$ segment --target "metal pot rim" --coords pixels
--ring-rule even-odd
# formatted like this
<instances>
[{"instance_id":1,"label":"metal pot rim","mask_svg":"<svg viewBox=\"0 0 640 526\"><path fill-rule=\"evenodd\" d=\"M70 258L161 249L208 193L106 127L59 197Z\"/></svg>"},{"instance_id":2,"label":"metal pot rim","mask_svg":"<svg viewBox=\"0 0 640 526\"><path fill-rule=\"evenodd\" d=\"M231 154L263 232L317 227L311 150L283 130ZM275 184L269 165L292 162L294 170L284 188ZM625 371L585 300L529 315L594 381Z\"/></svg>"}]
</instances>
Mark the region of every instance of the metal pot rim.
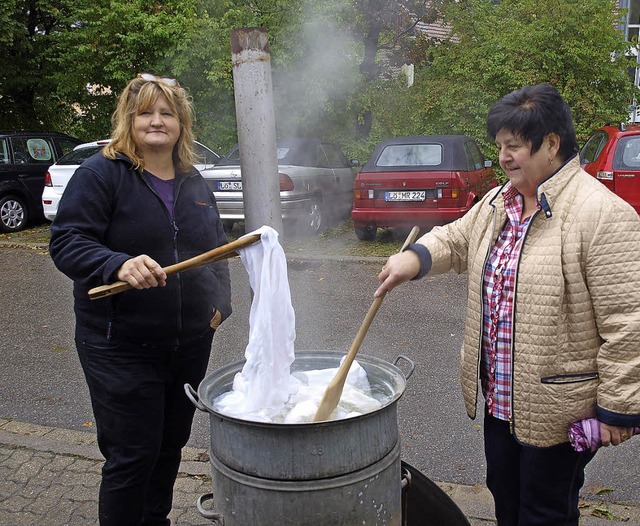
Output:
<instances>
[{"instance_id":1,"label":"metal pot rim","mask_svg":"<svg viewBox=\"0 0 640 526\"><path fill-rule=\"evenodd\" d=\"M236 422L245 425L252 425L262 427L285 427L289 428L302 427L335 425L339 423L349 422L368 417L381 411L393 404L402 396L405 388L407 376L395 365L382 359L364 354L358 354L356 360L365 370L371 381L372 376L378 378L384 374L385 385L391 389L391 396L382 407L374 411L348 418L318 422L308 422L289 424L257 421L238 418L221 413L213 408L212 401L221 394L230 390L235 376L243 367L245 360L241 360L222 367L209 373L200 383L197 390L199 401L208 413L224 420ZM333 367L337 367L345 353L342 352L317 350L315 351L296 351L292 371L299 370L309 370ZM321 367L296 368L297 364L313 362L313 359L332 363Z\"/></svg>"}]
</instances>

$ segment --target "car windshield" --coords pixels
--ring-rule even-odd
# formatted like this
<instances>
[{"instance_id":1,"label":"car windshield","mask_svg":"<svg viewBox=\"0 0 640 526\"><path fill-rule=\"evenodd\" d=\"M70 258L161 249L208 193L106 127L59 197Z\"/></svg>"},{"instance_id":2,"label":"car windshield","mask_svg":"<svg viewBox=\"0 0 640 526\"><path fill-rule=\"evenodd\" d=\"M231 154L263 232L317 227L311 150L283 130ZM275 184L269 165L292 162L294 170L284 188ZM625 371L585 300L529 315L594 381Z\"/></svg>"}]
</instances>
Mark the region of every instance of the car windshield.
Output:
<instances>
[{"instance_id":1,"label":"car windshield","mask_svg":"<svg viewBox=\"0 0 640 526\"><path fill-rule=\"evenodd\" d=\"M88 146L90 147L81 148L72 151L60 158L60 160L55 164L60 165L80 165L84 161L102 149L103 146Z\"/></svg>"},{"instance_id":2,"label":"car windshield","mask_svg":"<svg viewBox=\"0 0 640 526\"><path fill-rule=\"evenodd\" d=\"M434 166L442 163L442 146L439 144L398 144L387 146L381 153L376 163L376 166L384 167L397 166Z\"/></svg>"}]
</instances>

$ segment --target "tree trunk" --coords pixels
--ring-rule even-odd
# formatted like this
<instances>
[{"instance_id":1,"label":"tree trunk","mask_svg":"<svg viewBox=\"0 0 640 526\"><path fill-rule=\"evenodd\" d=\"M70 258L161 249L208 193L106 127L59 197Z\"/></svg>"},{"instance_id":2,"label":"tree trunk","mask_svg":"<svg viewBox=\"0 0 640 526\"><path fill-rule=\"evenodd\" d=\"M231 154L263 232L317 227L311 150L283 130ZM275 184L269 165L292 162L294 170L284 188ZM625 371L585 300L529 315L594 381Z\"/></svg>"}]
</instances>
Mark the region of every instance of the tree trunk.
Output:
<instances>
[{"instance_id":1,"label":"tree trunk","mask_svg":"<svg viewBox=\"0 0 640 526\"><path fill-rule=\"evenodd\" d=\"M359 68L364 80L364 91L368 88L370 84L378 78L379 74L379 67L376 61L379 42L382 26L376 14L384 3L379 0L371 1L372 12L370 11L371 19L367 30L363 36L364 52ZM356 134L359 139L368 139L372 127L373 115L370 107L366 107L361 110L355 121L355 130Z\"/></svg>"}]
</instances>

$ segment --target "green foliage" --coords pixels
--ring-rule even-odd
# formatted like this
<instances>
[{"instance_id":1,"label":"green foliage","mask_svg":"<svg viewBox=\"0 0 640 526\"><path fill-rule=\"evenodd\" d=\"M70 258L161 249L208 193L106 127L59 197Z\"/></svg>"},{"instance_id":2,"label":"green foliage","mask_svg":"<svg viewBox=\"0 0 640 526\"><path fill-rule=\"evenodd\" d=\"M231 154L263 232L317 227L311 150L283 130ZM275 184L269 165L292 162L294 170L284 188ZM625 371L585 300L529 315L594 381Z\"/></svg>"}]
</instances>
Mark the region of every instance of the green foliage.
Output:
<instances>
[{"instance_id":1,"label":"green foliage","mask_svg":"<svg viewBox=\"0 0 640 526\"><path fill-rule=\"evenodd\" d=\"M197 120L195 126L196 136L209 146L224 154L237 142L230 39L232 29L244 27L268 27L272 69L291 61L297 54L297 44L293 35L297 35L297 26L302 21L301 10L302 3L298 0L219 1L215 0L202 0L196 6L196 15L176 46L168 56L167 62L178 79L188 88L193 99Z\"/></svg>"},{"instance_id":2,"label":"green foliage","mask_svg":"<svg viewBox=\"0 0 640 526\"><path fill-rule=\"evenodd\" d=\"M127 0L104 3L88 2L76 3L76 9L61 21L70 29L59 35L60 49L55 58L56 70L53 79L57 87L57 93L66 100L71 100L79 111L71 128L94 138L107 137L110 129L109 117L115 106L116 97L128 81L140 72L149 72L164 76L172 74L164 67L166 57L180 39L195 16L193 0L166 0L161 3L150 0Z\"/></svg>"},{"instance_id":3,"label":"green foliage","mask_svg":"<svg viewBox=\"0 0 640 526\"><path fill-rule=\"evenodd\" d=\"M0 128L45 128L62 130L89 141L109 135L109 119L118 94L128 80L141 71L174 77L190 92L196 111L196 137L223 154L237 141L230 42L231 30L241 27L265 27L269 33L277 132L281 135L319 136L341 143L349 157L365 162L377 142L390 136L462 132L477 138L490 158L493 147L485 132L485 117L491 105L503 95L526 84L549 82L557 86L572 108L580 141L602 123L627 120L627 103L636 96L626 70L636 63L616 26L615 0L432 0L428 5L422 0L326 0L318 3L305 0L115 0L100 3L84 0L2 0L0 10ZM450 25L452 38L440 45L431 35L412 31L417 22L430 23L441 19ZM408 88L405 77L394 73L404 62L415 64L415 84Z\"/></svg>"},{"instance_id":4,"label":"green foliage","mask_svg":"<svg viewBox=\"0 0 640 526\"><path fill-rule=\"evenodd\" d=\"M56 94L56 85L52 79L55 69L52 59L56 54L58 32L68 30L60 22L60 17L66 17L74 8L70 0L54 2L45 0L4 0L0 5L0 97L0 129L18 129L47 127L61 129L71 116L69 105Z\"/></svg>"},{"instance_id":5,"label":"green foliage","mask_svg":"<svg viewBox=\"0 0 640 526\"><path fill-rule=\"evenodd\" d=\"M629 45L616 28L617 19L614 13L614 0L504 0L497 3L484 0L451 1L445 5L444 14L451 24L453 39L433 51L433 61L417 75L416 89L412 91L409 103L417 109L414 129L421 133L467 133L482 142L486 151L492 151L491 140L486 137L485 117L492 104L502 96L525 85L548 82L556 86L572 109L579 141L583 142L592 130L607 122L628 120L627 106L634 96L633 86L626 72L636 62L628 57Z\"/></svg>"}]
</instances>

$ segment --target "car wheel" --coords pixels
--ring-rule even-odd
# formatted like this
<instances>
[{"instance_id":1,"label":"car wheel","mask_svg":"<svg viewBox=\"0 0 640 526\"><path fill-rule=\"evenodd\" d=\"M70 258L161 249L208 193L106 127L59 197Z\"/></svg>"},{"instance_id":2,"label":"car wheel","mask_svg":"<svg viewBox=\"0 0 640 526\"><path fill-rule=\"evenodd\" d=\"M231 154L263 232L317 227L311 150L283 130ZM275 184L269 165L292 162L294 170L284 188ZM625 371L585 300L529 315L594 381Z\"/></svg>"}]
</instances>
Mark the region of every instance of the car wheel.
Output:
<instances>
[{"instance_id":1,"label":"car wheel","mask_svg":"<svg viewBox=\"0 0 640 526\"><path fill-rule=\"evenodd\" d=\"M322 207L322 203L317 199L313 199L311 204L307 221L309 230L311 234L317 234L321 232L325 225L325 219L324 212Z\"/></svg>"},{"instance_id":2,"label":"car wheel","mask_svg":"<svg viewBox=\"0 0 640 526\"><path fill-rule=\"evenodd\" d=\"M28 215L26 207L23 201L19 198L14 196L9 195L1 198L0 201L0 231L7 233L20 231L26 227L28 219Z\"/></svg>"},{"instance_id":3,"label":"car wheel","mask_svg":"<svg viewBox=\"0 0 640 526\"><path fill-rule=\"evenodd\" d=\"M362 241L372 241L376 238L377 227L373 224L370 223L363 227L359 226L355 226L355 232L358 239Z\"/></svg>"}]
</instances>

